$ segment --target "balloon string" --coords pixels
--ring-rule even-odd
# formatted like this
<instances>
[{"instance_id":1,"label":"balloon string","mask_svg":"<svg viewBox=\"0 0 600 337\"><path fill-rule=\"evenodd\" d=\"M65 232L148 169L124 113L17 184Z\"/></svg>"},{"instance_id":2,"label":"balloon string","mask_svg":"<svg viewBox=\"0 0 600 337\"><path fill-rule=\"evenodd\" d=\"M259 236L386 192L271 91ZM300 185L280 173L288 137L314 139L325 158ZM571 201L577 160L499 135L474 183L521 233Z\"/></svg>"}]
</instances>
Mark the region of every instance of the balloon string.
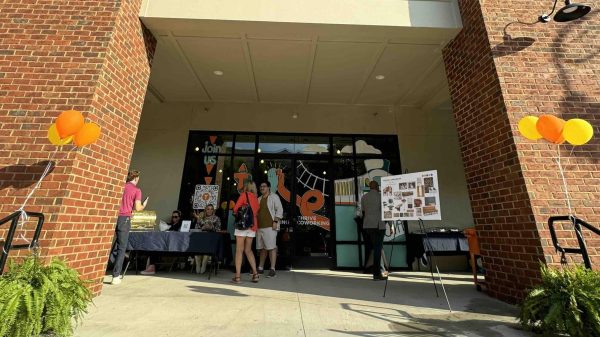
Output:
<instances>
[{"instance_id":1,"label":"balloon string","mask_svg":"<svg viewBox=\"0 0 600 337\"><path fill-rule=\"evenodd\" d=\"M558 155L556 161L558 165L560 174L561 176L564 189L568 208L569 212L569 216L573 215L571 204L568 191L568 186L565 177L563 167L562 169L561 158L560 145L561 144L557 145Z\"/></svg>"},{"instance_id":2,"label":"balloon string","mask_svg":"<svg viewBox=\"0 0 600 337\"><path fill-rule=\"evenodd\" d=\"M43 172L41 176L36 183L30 192L29 192L20 208L16 211L20 212L19 221L18 225L20 230L19 238L24 241L29 245L29 250L31 250L32 243L24 235L24 231L23 229L26 222L28 221L29 217L27 213L24 209L26 206L29 200L37 189L38 189L45 177L51 172L52 166L57 167L58 165L64 158L62 158L57 161L53 163L52 159L58 151L58 146L55 151L51 153L50 159ZM67 152L70 152L77 149L77 147L75 147ZM3 251L6 255L8 253L3 246Z\"/></svg>"},{"instance_id":3,"label":"balloon string","mask_svg":"<svg viewBox=\"0 0 600 337\"><path fill-rule=\"evenodd\" d=\"M32 244L24 235L23 229L26 222L28 221L29 217L27 213L24 209L32 195L39 187L44 178L48 175L52 166L52 161L49 161L44 171L39 179L27 196L25 200L21 206L17 211L21 212L20 213L19 220L19 225L20 231L19 235L20 239L24 240L29 246L29 250Z\"/></svg>"}]
</instances>

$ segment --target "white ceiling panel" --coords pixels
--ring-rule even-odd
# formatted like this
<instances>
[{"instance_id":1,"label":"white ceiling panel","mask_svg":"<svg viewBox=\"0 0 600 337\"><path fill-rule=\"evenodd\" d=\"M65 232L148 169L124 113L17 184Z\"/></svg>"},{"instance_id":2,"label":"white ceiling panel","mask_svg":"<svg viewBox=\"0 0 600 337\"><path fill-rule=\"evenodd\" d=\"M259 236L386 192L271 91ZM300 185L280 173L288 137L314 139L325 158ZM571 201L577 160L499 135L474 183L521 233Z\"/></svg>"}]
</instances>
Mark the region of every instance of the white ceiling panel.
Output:
<instances>
[{"instance_id":1,"label":"white ceiling panel","mask_svg":"<svg viewBox=\"0 0 600 337\"><path fill-rule=\"evenodd\" d=\"M373 71L369 77L357 101L360 104L393 104L410 90L424 77L428 76L430 66L439 56L439 47L435 46L427 45L389 44L385 49ZM386 77L381 81L374 78L379 75Z\"/></svg>"},{"instance_id":2,"label":"white ceiling panel","mask_svg":"<svg viewBox=\"0 0 600 337\"><path fill-rule=\"evenodd\" d=\"M357 88L361 86L366 73L376 58L377 48L381 45L370 43L320 43L317 47L316 56L314 62L309 95L309 102L314 103L351 103L352 99Z\"/></svg>"},{"instance_id":3,"label":"white ceiling panel","mask_svg":"<svg viewBox=\"0 0 600 337\"><path fill-rule=\"evenodd\" d=\"M379 26L313 24L209 20L157 19L144 22L160 40L152 67L150 89L158 101L193 101L303 103L349 104L390 106L395 104L417 106L430 105L444 98L431 98L448 94L441 89L446 81L440 50L456 33L456 29L409 28ZM223 76L214 75L215 70L223 71ZM376 75L386 76L383 80L375 80Z\"/></svg>"},{"instance_id":4,"label":"white ceiling panel","mask_svg":"<svg viewBox=\"0 0 600 337\"><path fill-rule=\"evenodd\" d=\"M273 102L304 102L306 99L306 87L309 75L309 67L312 56L311 42L271 40L248 40L256 84L260 101Z\"/></svg>"},{"instance_id":5,"label":"white ceiling panel","mask_svg":"<svg viewBox=\"0 0 600 337\"><path fill-rule=\"evenodd\" d=\"M177 41L181 47L194 70L200 78L212 100L223 101L256 101L256 93L254 89L253 80L250 76L244 49L245 42L240 39L208 38L187 37L185 38L179 37ZM223 76L218 76L213 73L218 70L223 72Z\"/></svg>"},{"instance_id":6,"label":"white ceiling panel","mask_svg":"<svg viewBox=\"0 0 600 337\"><path fill-rule=\"evenodd\" d=\"M433 67L426 77L416 84L411 93L404 99L403 105L411 105L420 106L429 102L435 94L442 90L446 92L445 96L449 96L449 92L447 92L447 79L445 71L444 63L440 61Z\"/></svg>"},{"instance_id":7,"label":"white ceiling panel","mask_svg":"<svg viewBox=\"0 0 600 337\"><path fill-rule=\"evenodd\" d=\"M156 51L151 69L150 84L160 95L158 98L166 101L200 101L209 99L197 78L195 77L194 73L190 71L189 67L173 49L165 46L166 42L161 41Z\"/></svg>"}]
</instances>

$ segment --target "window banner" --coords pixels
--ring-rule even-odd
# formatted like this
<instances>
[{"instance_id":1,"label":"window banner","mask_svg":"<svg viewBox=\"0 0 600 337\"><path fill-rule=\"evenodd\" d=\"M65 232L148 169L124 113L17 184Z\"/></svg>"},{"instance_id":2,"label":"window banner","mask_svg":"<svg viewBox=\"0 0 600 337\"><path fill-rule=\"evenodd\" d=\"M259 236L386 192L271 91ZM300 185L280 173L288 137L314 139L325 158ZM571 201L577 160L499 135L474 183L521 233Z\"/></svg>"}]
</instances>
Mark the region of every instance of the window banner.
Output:
<instances>
[{"instance_id":1,"label":"window banner","mask_svg":"<svg viewBox=\"0 0 600 337\"><path fill-rule=\"evenodd\" d=\"M428 171L383 177L381 179L381 187L382 219L386 221L401 220L441 220L441 213L437 170Z\"/></svg>"},{"instance_id":2,"label":"window banner","mask_svg":"<svg viewBox=\"0 0 600 337\"><path fill-rule=\"evenodd\" d=\"M219 185L195 185L195 192L193 198L193 208L197 210L201 210L205 209L207 205L212 205L217 209L218 205Z\"/></svg>"},{"instance_id":3,"label":"window banner","mask_svg":"<svg viewBox=\"0 0 600 337\"><path fill-rule=\"evenodd\" d=\"M207 184L215 183L214 179L215 179L218 168L214 167L217 165L217 155L222 151L222 147L219 143L221 142L217 135L213 136L212 135L207 137L200 151L202 155L202 165L204 165L205 170L203 178L205 183Z\"/></svg>"}]
</instances>

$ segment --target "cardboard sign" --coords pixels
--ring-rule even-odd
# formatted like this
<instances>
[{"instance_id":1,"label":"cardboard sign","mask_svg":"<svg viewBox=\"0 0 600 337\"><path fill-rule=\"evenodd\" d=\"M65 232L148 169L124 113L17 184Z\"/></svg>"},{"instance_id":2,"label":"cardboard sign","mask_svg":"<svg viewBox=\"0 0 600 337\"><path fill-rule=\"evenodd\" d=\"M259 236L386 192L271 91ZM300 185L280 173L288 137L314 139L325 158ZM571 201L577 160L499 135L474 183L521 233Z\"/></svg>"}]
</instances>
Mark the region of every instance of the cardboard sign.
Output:
<instances>
[{"instance_id":1,"label":"cardboard sign","mask_svg":"<svg viewBox=\"0 0 600 337\"><path fill-rule=\"evenodd\" d=\"M185 220L183 221L182 222L182 226L181 224L180 232L190 232L191 224L191 220Z\"/></svg>"},{"instance_id":2,"label":"cardboard sign","mask_svg":"<svg viewBox=\"0 0 600 337\"><path fill-rule=\"evenodd\" d=\"M386 221L401 220L441 220L441 214L437 170L428 171L391 176L381 177L381 184L382 220Z\"/></svg>"},{"instance_id":3,"label":"cardboard sign","mask_svg":"<svg viewBox=\"0 0 600 337\"><path fill-rule=\"evenodd\" d=\"M207 205L212 205L217 209L218 205L219 185L196 185L193 200L193 209L205 209Z\"/></svg>"}]
</instances>

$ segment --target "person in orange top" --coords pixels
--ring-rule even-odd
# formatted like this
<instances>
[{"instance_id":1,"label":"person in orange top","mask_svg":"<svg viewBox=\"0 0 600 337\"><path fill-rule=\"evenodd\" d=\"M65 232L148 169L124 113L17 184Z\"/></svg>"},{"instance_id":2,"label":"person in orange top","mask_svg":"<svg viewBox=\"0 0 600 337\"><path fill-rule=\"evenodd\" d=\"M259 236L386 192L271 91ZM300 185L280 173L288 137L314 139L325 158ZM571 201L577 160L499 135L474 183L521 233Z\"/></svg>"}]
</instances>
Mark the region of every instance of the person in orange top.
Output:
<instances>
[{"instance_id":1,"label":"person in orange top","mask_svg":"<svg viewBox=\"0 0 600 337\"><path fill-rule=\"evenodd\" d=\"M249 182L244 188L233 209L234 214L237 214L238 209L243 206L249 205L253 212L253 224L251 228L245 230L235 229L234 234L236 238L236 247L235 266L236 270L235 275L232 280L233 283L241 284L241 278L240 278L243 255L245 253L252 270L252 282L257 283L259 279L259 276L256 267L256 262L252 248L252 243L258 227L258 219L259 205L257 195L257 189L254 182Z\"/></svg>"}]
</instances>

